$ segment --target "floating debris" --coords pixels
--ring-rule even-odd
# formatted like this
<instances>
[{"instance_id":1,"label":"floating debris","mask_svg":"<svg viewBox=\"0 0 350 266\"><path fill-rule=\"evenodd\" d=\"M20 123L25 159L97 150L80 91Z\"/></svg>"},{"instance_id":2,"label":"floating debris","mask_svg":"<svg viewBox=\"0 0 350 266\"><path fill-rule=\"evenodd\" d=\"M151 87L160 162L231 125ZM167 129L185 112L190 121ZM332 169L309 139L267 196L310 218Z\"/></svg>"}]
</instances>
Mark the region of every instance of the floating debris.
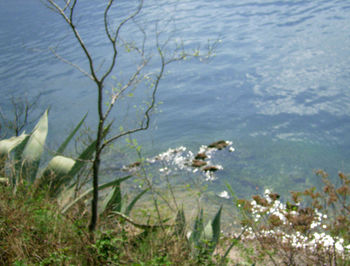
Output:
<instances>
[{"instance_id":1,"label":"floating debris","mask_svg":"<svg viewBox=\"0 0 350 266\"><path fill-rule=\"evenodd\" d=\"M227 199L230 199L230 197L227 191L223 190L225 191L220 192L222 193L217 194L219 197Z\"/></svg>"}]
</instances>

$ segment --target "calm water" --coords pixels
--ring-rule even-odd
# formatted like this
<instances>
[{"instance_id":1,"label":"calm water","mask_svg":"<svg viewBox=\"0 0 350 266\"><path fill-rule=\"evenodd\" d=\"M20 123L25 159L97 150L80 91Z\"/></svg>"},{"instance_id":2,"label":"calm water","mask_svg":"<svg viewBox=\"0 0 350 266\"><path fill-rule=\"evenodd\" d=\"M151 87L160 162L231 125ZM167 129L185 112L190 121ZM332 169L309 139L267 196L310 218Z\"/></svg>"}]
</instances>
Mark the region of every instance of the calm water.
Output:
<instances>
[{"instance_id":1,"label":"calm water","mask_svg":"<svg viewBox=\"0 0 350 266\"><path fill-rule=\"evenodd\" d=\"M201 145L220 139L231 140L236 151L218 153L214 160L225 168L217 174L218 180L209 183L209 187L216 191L224 190L226 180L233 185L240 195L253 193L256 188L269 187L278 191L299 188L318 183L312 171L321 167L335 176L338 170L350 172L350 71L350 0L329 1L263 0L210 1L202 0L163 1L149 0L146 4L139 22L152 32L156 20L174 18L176 22L176 38L184 40L186 46L192 49L200 45L204 51L207 40L222 39L216 55L209 63L202 63L196 60L171 65L161 84L158 99L163 103L153 117L151 129L147 132L137 136L147 156L153 156L171 147L186 146L195 153ZM0 102L2 109L8 109L11 95L17 95L43 93L41 100L42 107L51 106L50 121L51 139L60 139L75 122L89 110L89 123L93 124L96 120L94 84L77 71L57 60L48 51L48 47L57 47L60 54L86 68L86 61L61 18L47 9L37 0L0 0ZM108 58L108 47L102 32L101 9L103 0L98 4L83 3L78 16L82 15L78 25L82 28L82 35L99 63ZM115 114L117 123L131 126L138 114L132 104L124 102ZM115 76L122 80L133 68L133 60L122 56L119 62L123 67L116 70ZM131 1L121 1L120 7L113 15L112 21L119 21L124 11L129 10ZM139 37L132 26L122 33L125 38ZM144 92L135 91L135 103L142 103ZM147 46L153 47L152 37ZM154 60L151 67L158 66Z\"/></svg>"}]
</instances>

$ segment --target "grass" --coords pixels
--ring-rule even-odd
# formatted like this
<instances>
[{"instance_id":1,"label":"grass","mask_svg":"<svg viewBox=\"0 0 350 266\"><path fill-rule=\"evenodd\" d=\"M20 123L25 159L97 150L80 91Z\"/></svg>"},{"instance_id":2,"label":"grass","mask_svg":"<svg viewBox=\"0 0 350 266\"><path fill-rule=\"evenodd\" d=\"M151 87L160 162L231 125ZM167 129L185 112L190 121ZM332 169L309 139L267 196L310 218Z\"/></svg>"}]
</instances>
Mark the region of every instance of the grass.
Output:
<instances>
[{"instance_id":1,"label":"grass","mask_svg":"<svg viewBox=\"0 0 350 266\"><path fill-rule=\"evenodd\" d=\"M59 212L58 203L45 193L33 193L30 184L20 184L15 195L10 186L0 184L0 265L254 265L350 265L350 237L348 229L350 218L349 212L350 178L340 172L338 186L332 184L325 173L321 171L320 175L325 185L324 190L319 192L314 189L308 189L303 192L292 192L293 203L284 204L278 201L278 194L268 191L262 196L255 195L252 200L237 199L241 215L237 220L244 229L242 234L238 231L230 235L222 235L213 255L202 248L206 246L205 240L198 246L194 245L182 234L178 234L174 227L139 229L119 216L108 214L100 217L98 230L92 235L87 228L90 216L88 207L81 203L64 215ZM144 224L148 221L157 222L156 214L152 209L151 200L146 198L133 209L133 219ZM163 224L175 224L172 212L163 205L161 211L164 218L172 218ZM193 221L187 221L185 234L191 230ZM142 212L146 207L150 212ZM186 212L191 217L191 210Z\"/></svg>"},{"instance_id":2,"label":"grass","mask_svg":"<svg viewBox=\"0 0 350 266\"><path fill-rule=\"evenodd\" d=\"M88 220L88 213L80 208L76 208L66 215L60 214L56 203L44 195L32 195L26 186L20 186L15 196L9 187L0 186L0 265L7 265L127 265L172 265L181 264L194 265L186 240L178 236L171 230L149 230L143 231L135 228L123 221L115 217L101 217L99 229L92 237L89 233L87 228Z\"/></svg>"}]
</instances>

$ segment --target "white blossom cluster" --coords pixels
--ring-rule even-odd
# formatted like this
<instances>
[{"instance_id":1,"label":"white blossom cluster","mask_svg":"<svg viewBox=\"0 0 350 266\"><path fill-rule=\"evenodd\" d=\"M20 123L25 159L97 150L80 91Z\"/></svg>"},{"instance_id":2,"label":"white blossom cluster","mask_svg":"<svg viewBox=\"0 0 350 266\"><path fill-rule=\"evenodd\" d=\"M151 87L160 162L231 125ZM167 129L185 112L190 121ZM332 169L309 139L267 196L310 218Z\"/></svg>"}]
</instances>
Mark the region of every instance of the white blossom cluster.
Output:
<instances>
[{"instance_id":1,"label":"white blossom cluster","mask_svg":"<svg viewBox=\"0 0 350 266\"><path fill-rule=\"evenodd\" d=\"M284 232L278 227L273 230L261 230L258 232L254 232L253 228L250 227L246 229L245 239L255 239L257 236L277 239L278 237L282 243L291 245L292 248L304 249L313 252L320 250L330 252L335 252L343 256L350 253L350 245L344 245L344 240L338 237L334 238L324 232L327 227L324 221L329 217L314 209L314 219L311 223L309 233L306 235L298 231L292 233ZM252 217L255 223L264 222L269 215L273 215L279 218L282 223L282 226L289 226L289 228L293 228L291 223L286 219L287 215L300 215L295 211L287 211L287 206L278 200L274 200L270 197L271 191L266 189L264 194L264 198L271 206L266 207L260 205L254 200L251 201L252 210L251 208Z\"/></svg>"}]
</instances>

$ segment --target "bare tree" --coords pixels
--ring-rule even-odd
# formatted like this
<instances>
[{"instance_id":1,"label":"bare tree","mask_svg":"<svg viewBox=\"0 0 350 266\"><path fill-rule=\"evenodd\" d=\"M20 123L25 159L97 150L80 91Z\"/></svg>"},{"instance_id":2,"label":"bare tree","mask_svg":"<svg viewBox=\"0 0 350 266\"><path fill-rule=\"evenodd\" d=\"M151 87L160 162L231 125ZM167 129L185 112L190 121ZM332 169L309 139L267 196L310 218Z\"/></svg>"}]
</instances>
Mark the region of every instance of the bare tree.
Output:
<instances>
[{"instance_id":1,"label":"bare tree","mask_svg":"<svg viewBox=\"0 0 350 266\"><path fill-rule=\"evenodd\" d=\"M3 137L11 135L19 136L19 133L25 128L33 123L39 116L33 118L33 111L38 107L38 103L42 94L38 94L37 96L30 98L26 96L17 96L19 97L11 96L11 110L10 114L5 113L0 106L0 132L2 131L5 133L2 133Z\"/></svg>"},{"instance_id":2,"label":"bare tree","mask_svg":"<svg viewBox=\"0 0 350 266\"><path fill-rule=\"evenodd\" d=\"M156 104L156 96L160 81L164 75L166 66L173 62L182 60L189 56L198 56L198 52L187 53L184 49L183 45L173 45L170 54L167 49L170 42L173 41L172 36L164 38L156 23L155 28L155 53L146 52L145 43L147 39L147 34L144 27L140 26L136 19L140 14L144 5L144 0L135 0L134 10L116 25L111 25L110 15L113 8L119 8L115 0L106 0L103 15L103 21L104 25L103 29L112 52L102 74L100 68L82 37L78 29L80 25L78 25L76 17L78 0L42 0L48 7L60 15L69 26L72 33L77 42L83 52L88 63L88 70L61 56L56 49L50 49L57 58L75 68L85 75L95 83L97 91L97 109L99 121L97 127L95 152L92 164L93 174L93 197L91 207L92 214L89 229L91 232L95 230L97 222L98 190L100 168L102 151L112 143L124 136L141 131L147 130L150 125L150 115ZM136 126L113 134L107 131L110 125L108 121L112 110L125 93L136 87L142 82L151 79L152 89L149 102L143 111L142 118ZM118 65L117 60L120 55L125 49L125 46L132 50L138 57L138 62L134 72L130 74L128 79L116 89L112 89L108 101L108 105L104 105L105 99L104 90L107 80L111 77L112 73ZM142 37L141 45L137 46L133 41L126 41L121 35L121 30L128 24L132 24L138 31ZM157 72L146 73L145 68L149 65L151 60L158 60L158 68ZM209 48L208 55L213 51Z\"/></svg>"}]
</instances>

